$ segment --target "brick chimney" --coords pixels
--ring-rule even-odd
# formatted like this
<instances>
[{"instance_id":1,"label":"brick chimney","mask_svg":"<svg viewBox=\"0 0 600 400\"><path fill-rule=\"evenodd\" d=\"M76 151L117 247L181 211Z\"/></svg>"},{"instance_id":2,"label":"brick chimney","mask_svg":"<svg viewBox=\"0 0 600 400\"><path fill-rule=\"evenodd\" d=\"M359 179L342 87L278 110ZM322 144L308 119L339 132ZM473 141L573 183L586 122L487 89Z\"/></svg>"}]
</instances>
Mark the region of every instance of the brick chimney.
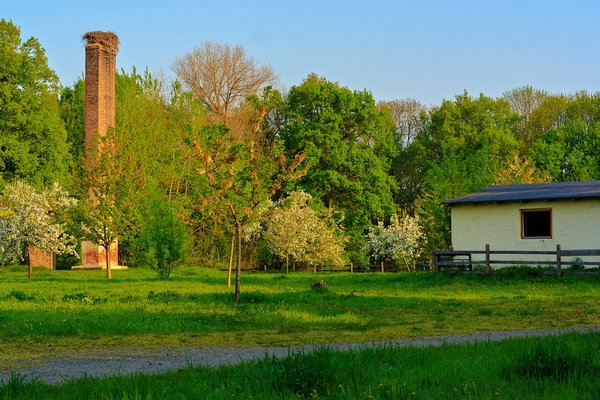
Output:
<instances>
[{"instance_id":1,"label":"brick chimney","mask_svg":"<svg viewBox=\"0 0 600 400\"><path fill-rule=\"evenodd\" d=\"M90 158L98 144L97 135L105 136L110 127L115 127L115 118L116 100L115 91L116 55L118 51L119 40L115 32L93 31L83 35L82 39L86 42L85 49L85 143L86 163L91 162ZM81 265L72 267L72 269L105 269L106 252L103 248L85 240L82 244ZM118 245L116 241L111 245L108 257L111 269L127 268L118 266Z\"/></svg>"}]
</instances>

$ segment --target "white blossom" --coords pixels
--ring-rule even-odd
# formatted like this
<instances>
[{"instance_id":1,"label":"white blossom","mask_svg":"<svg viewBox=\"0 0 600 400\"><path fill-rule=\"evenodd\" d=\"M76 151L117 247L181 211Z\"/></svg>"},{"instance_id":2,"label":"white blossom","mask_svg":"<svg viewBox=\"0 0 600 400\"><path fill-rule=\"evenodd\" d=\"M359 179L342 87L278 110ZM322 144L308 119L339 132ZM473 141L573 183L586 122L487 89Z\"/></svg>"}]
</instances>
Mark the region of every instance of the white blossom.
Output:
<instances>
[{"instance_id":1,"label":"white blossom","mask_svg":"<svg viewBox=\"0 0 600 400\"><path fill-rule=\"evenodd\" d=\"M369 229L367 236L369 247L374 258L381 260L394 260L404 262L408 270L413 266L421 249L422 243L424 236L418 223L418 218L406 215L401 218L396 214L391 216L390 224L386 227L381 220L377 226Z\"/></svg>"},{"instance_id":2,"label":"white blossom","mask_svg":"<svg viewBox=\"0 0 600 400\"><path fill-rule=\"evenodd\" d=\"M0 198L0 265L16 261L24 261L26 252L29 245L33 245L43 251L52 251L56 253L78 255L73 237L65 233L63 225L56 221L55 213L60 210L64 210L73 206L76 201L68 196L66 192L56 183L50 188L40 193L31 186L25 183L18 181L6 186Z\"/></svg>"},{"instance_id":3,"label":"white blossom","mask_svg":"<svg viewBox=\"0 0 600 400\"><path fill-rule=\"evenodd\" d=\"M335 232L310 206L313 196L303 191L291 192L288 197L280 202L272 213L266 225L264 236L272 251L281 257L291 257L296 260L313 264L320 264L339 265L343 264L343 241Z\"/></svg>"}]
</instances>

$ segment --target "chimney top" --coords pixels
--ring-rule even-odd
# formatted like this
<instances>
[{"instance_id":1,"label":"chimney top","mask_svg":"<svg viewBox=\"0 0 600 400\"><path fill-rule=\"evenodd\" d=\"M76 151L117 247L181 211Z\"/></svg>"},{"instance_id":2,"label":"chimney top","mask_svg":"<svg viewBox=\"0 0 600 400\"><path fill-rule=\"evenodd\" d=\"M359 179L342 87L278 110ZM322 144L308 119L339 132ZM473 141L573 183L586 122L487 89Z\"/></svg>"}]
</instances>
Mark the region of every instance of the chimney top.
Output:
<instances>
[{"instance_id":1,"label":"chimney top","mask_svg":"<svg viewBox=\"0 0 600 400\"><path fill-rule=\"evenodd\" d=\"M118 52L119 41L118 37L114 32L106 31L94 31L85 33L82 37L82 40L88 44L92 44L97 43L101 45L111 52L116 53Z\"/></svg>"}]
</instances>

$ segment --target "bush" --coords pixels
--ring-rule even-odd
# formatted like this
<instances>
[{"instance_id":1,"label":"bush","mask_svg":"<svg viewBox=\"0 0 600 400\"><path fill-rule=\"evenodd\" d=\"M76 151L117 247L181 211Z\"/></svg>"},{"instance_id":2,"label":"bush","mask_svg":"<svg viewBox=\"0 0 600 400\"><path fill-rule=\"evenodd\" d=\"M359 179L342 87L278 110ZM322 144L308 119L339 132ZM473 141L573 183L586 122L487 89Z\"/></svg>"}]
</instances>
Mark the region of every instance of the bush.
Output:
<instances>
[{"instance_id":1,"label":"bush","mask_svg":"<svg viewBox=\"0 0 600 400\"><path fill-rule=\"evenodd\" d=\"M62 301L67 302L71 301L90 305L101 304L107 302L107 298L102 298L97 296L89 295L85 293L79 292L80 293L68 294L63 295Z\"/></svg>"},{"instance_id":2,"label":"bush","mask_svg":"<svg viewBox=\"0 0 600 400\"><path fill-rule=\"evenodd\" d=\"M25 293L25 292L18 290L11 290L6 297L8 299L14 299L18 301L30 301L35 300L35 295L30 295Z\"/></svg>"},{"instance_id":3,"label":"bush","mask_svg":"<svg viewBox=\"0 0 600 400\"><path fill-rule=\"evenodd\" d=\"M159 194L155 193L150 195L150 199L142 213L142 228L136 246L138 254L137 258L157 272L161 279L169 279L170 275L174 268L184 262L188 251L188 237L186 225L176 218L172 204L161 199Z\"/></svg>"},{"instance_id":4,"label":"bush","mask_svg":"<svg viewBox=\"0 0 600 400\"><path fill-rule=\"evenodd\" d=\"M320 293L325 292L328 290L328 286L327 282L321 280L311 284L311 288L315 291Z\"/></svg>"}]
</instances>

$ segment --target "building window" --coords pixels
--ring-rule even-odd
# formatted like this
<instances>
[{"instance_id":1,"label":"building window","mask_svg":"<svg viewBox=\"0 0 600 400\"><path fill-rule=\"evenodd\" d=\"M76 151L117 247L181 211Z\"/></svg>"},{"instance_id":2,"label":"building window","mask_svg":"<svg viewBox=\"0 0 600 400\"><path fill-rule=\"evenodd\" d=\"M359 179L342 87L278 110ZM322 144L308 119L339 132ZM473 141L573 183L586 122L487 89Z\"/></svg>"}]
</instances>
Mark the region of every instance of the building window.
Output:
<instances>
[{"instance_id":1,"label":"building window","mask_svg":"<svg viewBox=\"0 0 600 400\"><path fill-rule=\"evenodd\" d=\"M552 214L551 209L531 209L527 210L521 210L521 236L523 239L536 238L552 238Z\"/></svg>"}]
</instances>

